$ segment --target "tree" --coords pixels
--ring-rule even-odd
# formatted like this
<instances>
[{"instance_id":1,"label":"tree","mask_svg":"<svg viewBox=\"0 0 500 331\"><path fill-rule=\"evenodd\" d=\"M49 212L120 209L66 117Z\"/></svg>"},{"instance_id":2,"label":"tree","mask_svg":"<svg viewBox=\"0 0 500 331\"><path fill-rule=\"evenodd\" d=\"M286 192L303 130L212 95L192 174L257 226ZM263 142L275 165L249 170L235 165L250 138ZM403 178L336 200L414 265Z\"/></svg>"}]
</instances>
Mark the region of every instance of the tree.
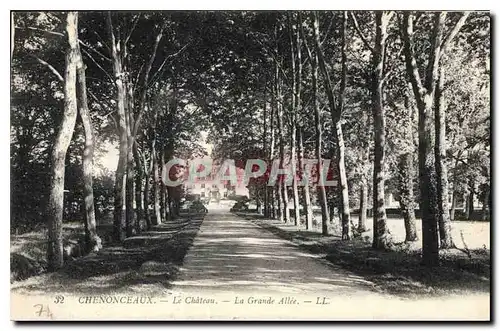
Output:
<instances>
[{"instance_id":1,"label":"tree","mask_svg":"<svg viewBox=\"0 0 500 331\"><path fill-rule=\"evenodd\" d=\"M387 26L395 12L377 11L375 14L375 36L374 47L370 46L360 29L354 14L351 15L353 19L356 29L361 38L371 51L372 65L372 79L371 83L372 111L374 123L374 157L373 180L373 247L377 249L387 249L391 244L391 239L387 224L387 218L385 208L385 178L386 180L385 168L386 122L384 100L384 84L387 79L387 74L384 70L386 66L386 54Z\"/></svg>"},{"instance_id":2,"label":"tree","mask_svg":"<svg viewBox=\"0 0 500 331\"><path fill-rule=\"evenodd\" d=\"M77 60L76 68L78 83L79 104L78 109L83 124L85 135L85 144L82 159L84 187L85 215L85 230L87 250L91 252L97 251L102 248L102 242L97 233L94 203L93 180L93 168L94 146L94 139L93 128L88 106L85 67L82 58L79 45L77 44Z\"/></svg>"},{"instance_id":3,"label":"tree","mask_svg":"<svg viewBox=\"0 0 500 331\"><path fill-rule=\"evenodd\" d=\"M351 240L351 229L348 185L345 166L345 147L342 129L342 124L341 117L344 106L345 91L347 70L346 57L346 49L347 45L345 41L345 35L347 16L346 11L343 14L343 24L342 33L343 37L342 56L342 71L340 83L339 100L337 103L334 93L329 71L327 69L321 45L320 38L318 15L315 12L312 17L313 21L314 40L315 48L317 54L319 67L322 73L325 87L325 91L327 95L333 124L332 123L333 139L335 143L336 157L336 163L339 181L340 199L341 203L340 208L341 212L342 234L342 240ZM322 234L327 234L328 230L324 228Z\"/></svg>"},{"instance_id":4,"label":"tree","mask_svg":"<svg viewBox=\"0 0 500 331\"><path fill-rule=\"evenodd\" d=\"M53 270L63 267L62 219L63 213L65 162L66 155L73 133L76 121L77 115L76 72L78 59L78 15L75 11L67 13L66 30L68 41L68 45L66 57L66 65L64 79L64 111L52 153L51 184L47 212L48 236L48 269Z\"/></svg>"},{"instance_id":5,"label":"tree","mask_svg":"<svg viewBox=\"0 0 500 331\"><path fill-rule=\"evenodd\" d=\"M463 24L467 14L462 17L447 36L443 38L446 16L446 12L434 13L432 32L426 70L424 80L421 80L415 53L413 34L413 13L405 13L402 26L402 32L407 72L411 83L419 114L419 163L421 203L423 242L422 258L425 265L431 266L439 264L439 255L437 226L439 218L438 193L434 148L435 148L434 101L441 57L449 44Z\"/></svg>"}]
</instances>

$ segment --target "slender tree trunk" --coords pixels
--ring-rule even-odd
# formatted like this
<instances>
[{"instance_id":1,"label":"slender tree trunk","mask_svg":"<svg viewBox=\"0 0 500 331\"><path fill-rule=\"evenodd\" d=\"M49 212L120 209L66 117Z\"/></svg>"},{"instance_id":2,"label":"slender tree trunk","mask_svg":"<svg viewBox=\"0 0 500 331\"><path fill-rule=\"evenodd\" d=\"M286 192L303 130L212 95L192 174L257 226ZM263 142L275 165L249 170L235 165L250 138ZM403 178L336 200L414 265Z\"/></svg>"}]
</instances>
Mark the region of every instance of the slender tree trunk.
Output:
<instances>
[{"instance_id":1,"label":"slender tree trunk","mask_svg":"<svg viewBox=\"0 0 500 331\"><path fill-rule=\"evenodd\" d=\"M475 184L472 178L470 181L470 184L469 193L467 197L466 210L466 218L467 220L471 220L473 216L474 210L474 192Z\"/></svg>"},{"instance_id":2,"label":"slender tree trunk","mask_svg":"<svg viewBox=\"0 0 500 331\"><path fill-rule=\"evenodd\" d=\"M330 221L329 216L326 188L323 184L321 176L321 169L323 161L322 158L322 131L321 114L317 99L317 78L318 76L317 61L316 53L312 60L312 69L313 103L315 123L315 152L318 165L317 171L319 182L317 186L322 218L322 234L326 236L328 234L328 225Z\"/></svg>"},{"instance_id":3,"label":"slender tree trunk","mask_svg":"<svg viewBox=\"0 0 500 331\"><path fill-rule=\"evenodd\" d=\"M489 220L490 219L489 210L489 203L490 189L489 185L488 185L485 192L483 193L484 195L482 203L482 220L485 221Z\"/></svg>"},{"instance_id":4,"label":"slender tree trunk","mask_svg":"<svg viewBox=\"0 0 500 331\"><path fill-rule=\"evenodd\" d=\"M299 227L300 223L300 205L298 188L297 177L296 170L297 172L297 148L296 135L297 129L296 124L296 120L292 120L293 122L291 129L291 163L290 165L292 169L293 180L292 185L292 195L294 206L294 225Z\"/></svg>"},{"instance_id":5,"label":"slender tree trunk","mask_svg":"<svg viewBox=\"0 0 500 331\"><path fill-rule=\"evenodd\" d=\"M450 221L454 221L455 219L455 212L457 199L456 194L456 192L453 188L452 193L452 199L451 204L452 202L450 213Z\"/></svg>"},{"instance_id":6,"label":"slender tree trunk","mask_svg":"<svg viewBox=\"0 0 500 331\"><path fill-rule=\"evenodd\" d=\"M326 66L319 35L319 24L317 14L313 15L314 28L313 28L316 52L318 57L318 63L324 79L325 91L327 95L333 126L332 130L335 143L336 157L336 166L339 180L340 206L342 230L342 240L349 240L351 237L350 211L349 205L348 186L345 168L345 161L344 157L345 151L341 122L341 115L343 110L347 68L346 65L346 48L347 44L345 40L346 28L346 12L344 12L342 37L343 41L342 46L342 73L340 91L340 98L338 105L334 94L333 87L328 70Z\"/></svg>"},{"instance_id":7,"label":"slender tree trunk","mask_svg":"<svg viewBox=\"0 0 500 331\"><path fill-rule=\"evenodd\" d=\"M288 206L289 202L288 192L288 188L285 181L284 180L282 184L283 204L284 222L287 223L290 221L290 211Z\"/></svg>"},{"instance_id":8,"label":"slender tree trunk","mask_svg":"<svg viewBox=\"0 0 500 331\"><path fill-rule=\"evenodd\" d=\"M440 248L451 248L454 246L451 234L451 225L448 201L448 178L446 162L446 147L445 124L446 110L443 92L444 86L444 70L441 66L439 80L436 90L435 101L435 133L436 137L435 150L435 159L437 182L437 191L438 209L439 217L438 222L439 226Z\"/></svg>"},{"instance_id":9,"label":"slender tree trunk","mask_svg":"<svg viewBox=\"0 0 500 331\"><path fill-rule=\"evenodd\" d=\"M82 59L80 51L78 46L78 62L77 67L78 89L80 102L79 107L79 112L85 132L85 145L82 158L83 171L84 191L85 219L85 230L86 252L96 252L102 248L102 242L97 233L94 203L93 184L93 168L94 146L94 139L93 128L89 111L87 97L85 66Z\"/></svg>"},{"instance_id":10,"label":"slender tree trunk","mask_svg":"<svg viewBox=\"0 0 500 331\"><path fill-rule=\"evenodd\" d=\"M276 102L276 96L275 83L272 89L271 111L270 118L271 122L270 133L271 134L270 141L270 149L268 159L268 165L274 163L274 154L276 141L275 136L275 124ZM269 192L270 198L271 218L275 220L277 216L276 205L277 204L276 193L274 187L267 187L266 188Z\"/></svg>"},{"instance_id":11,"label":"slender tree trunk","mask_svg":"<svg viewBox=\"0 0 500 331\"><path fill-rule=\"evenodd\" d=\"M414 177L413 152L401 154L399 162L399 186L400 200L399 200L403 216L406 234L405 239L406 242L412 242L418 240L416 225L416 220L414 208L414 192L413 194Z\"/></svg>"},{"instance_id":12,"label":"slender tree trunk","mask_svg":"<svg viewBox=\"0 0 500 331\"><path fill-rule=\"evenodd\" d=\"M119 140L119 159L115 177L114 202L114 239L121 242L125 237L125 229L126 225L124 216L125 184L125 179L127 172L127 157L128 147L125 103L126 97L125 87L123 78L124 74L122 68L122 58L118 47L121 41L117 41L115 36L110 13L108 13L108 27L111 38L111 44L113 64L113 73L115 77L117 108L117 116Z\"/></svg>"},{"instance_id":13,"label":"slender tree trunk","mask_svg":"<svg viewBox=\"0 0 500 331\"><path fill-rule=\"evenodd\" d=\"M380 249L388 249L391 243L391 237L387 225L387 220L385 206L385 138L385 113L383 95L385 50L386 46L387 28L390 18L389 14L380 11L376 13L376 29L375 46L372 55L373 76L372 87L372 110L374 122L374 154L373 177L373 227L374 231L373 238L373 248Z\"/></svg>"},{"instance_id":14,"label":"slender tree trunk","mask_svg":"<svg viewBox=\"0 0 500 331\"><path fill-rule=\"evenodd\" d=\"M263 125L263 134L262 138L263 144L263 157L269 161L267 150L267 141L268 129L267 122L268 124L267 111L267 80L264 84L264 96L263 101L264 99L263 110L264 111L263 118L264 118ZM263 213L265 218L269 218L269 201L268 188L265 183L263 187ZM271 118L272 121L272 115Z\"/></svg>"},{"instance_id":15,"label":"slender tree trunk","mask_svg":"<svg viewBox=\"0 0 500 331\"><path fill-rule=\"evenodd\" d=\"M335 127L334 134L336 138L336 151L337 161L338 175L340 183L339 184L341 204L340 205L341 218L342 230L342 240L351 240L351 225L350 218L349 195L347 177L345 166L345 148L341 124L339 120Z\"/></svg>"},{"instance_id":16,"label":"slender tree trunk","mask_svg":"<svg viewBox=\"0 0 500 331\"><path fill-rule=\"evenodd\" d=\"M284 169L285 157L284 145L285 141L284 129L283 116L283 108L282 104L283 100L281 93L281 85L278 72L276 72L276 76L277 108L277 118L279 141L279 155L280 159L279 164L280 169ZM280 180L278 180L278 184L280 195L281 195L280 200L280 206L282 210L281 214L285 223L289 221L290 218L288 206L288 195L285 176L281 176Z\"/></svg>"},{"instance_id":17,"label":"slender tree trunk","mask_svg":"<svg viewBox=\"0 0 500 331\"><path fill-rule=\"evenodd\" d=\"M12 61L15 45L15 12L13 11L11 11L11 61Z\"/></svg>"},{"instance_id":18,"label":"slender tree trunk","mask_svg":"<svg viewBox=\"0 0 500 331\"><path fill-rule=\"evenodd\" d=\"M127 157L126 187L126 194L125 198L126 210L126 236L129 237L135 234L134 230L136 217L135 218L134 202L135 194L134 185L135 169L133 151L135 143L135 139L132 135L133 121L131 112L134 104L133 99L133 94L131 84L127 84L128 90L128 96L127 100L128 104L128 112L126 115L127 141L127 152L126 159Z\"/></svg>"},{"instance_id":19,"label":"slender tree trunk","mask_svg":"<svg viewBox=\"0 0 500 331\"><path fill-rule=\"evenodd\" d=\"M302 74L303 70L302 63L302 41L300 27L302 20L299 14L297 14L296 50L297 69L296 90L296 110L297 116L303 116L302 104ZM311 204L309 181L309 173L304 175L307 176L307 184L302 187L304 206L304 211L306 218L305 222L307 230L312 230L313 220L313 216ZM302 181L304 174L304 166L303 162L304 158L303 129L303 119L301 119L298 129L298 158L299 176Z\"/></svg>"},{"instance_id":20,"label":"slender tree trunk","mask_svg":"<svg viewBox=\"0 0 500 331\"><path fill-rule=\"evenodd\" d=\"M167 192L165 185L161 179L161 175L158 178L159 193L160 195L159 199L160 207L160 223L166 222L167 220L167 197L166 190ZM162 165L166 163L163 162L163 152L158 152L161 154L158 158L158 168L160 173L161 173Z\"/></svg>"},{"instance_id":21,"label":"slender tree trunk","mask_svg":"<svg viewBox=\"0 0 500 331\"><path fill-rule=\"evenodd\" d=\"M283 199L281 187L281 183L278 181L277 185L275 187L275 195L279 196L278 197L277 202L277 215L278 219L282 224L284 221L284 217L283 210L282 205L283 207Z\"/></svg>"},{"instance_id":22,"label":"slender tree trunk","mask_svg":"<svg viewBox=\"0 0 500 331\"><path fill-rule=\"evenodd\" d=\"M304 166L303 161L304 157L303 136L303 131L301 126L298 131L299 135L299 142L298 147L299 163L298 161L299 173L300 178L302 181L303 176L307 176L306 183L303 187L304 203L304 210L306 217L306 230L312 230L313 222L313 213L311 203L310 189L309 187L310 183L309 173L304 173Z\"/></svg>"},{"instance_id":23,"label":"slender tree trunk","mask_svg":"<svg viewBox=\"0 0 500 331\"><path fill-rule=\"evenodd\" d=\"M143 152L143 163L145 176L144 190L143 194L144 208L144 217L146 222L147 230L150 230L152 225L150 212L149 208L150 204L150 180L152 169L152 159L150 159L150 164L148 169L146 165L147 164L145 155Z\"/></svg>"},{"instance_id":24,"label":"slender tree trunk","mask_svg":"<svg viewBox=\"0 0 500 331\"><path fill-rule=\"evenodd\" d=\"M299 20L299 24L298 24L302 38L301 38L304 42L311 65L312 87L312 95L315 126L315 154L317 162L317 172L318 176L317 191L318 198L321 210L322 220L322 235L328 235L329 216L326 189L323 183L323 179L321 174L322 162L322 134L321 113L318 104L317 96L318 92L317 84L318 76L318 45L315 41L315 48L316 52L313 54L309 46L304 33L301 12L298 13ZM313 17L315 21L315 17Z\"/></svg>"},{"instance_id":25,"label":"slender tree trunk","mask_svg":"<svg viewBox=\"0 0 500 331\"><path fill-rule=\"evenodd\" d=\"M55 270L61 268L64 262L63 253L62 223L63 219L64 191L65 161L68 148L73 134L77 116L76 72L78 57L78 14L75 12L68 12L67 17L66 29L67 33L69 46L66 55L64 93L64 110L61 122L57 133L57 137L52 151L51 160L51 182L47 213L48 243L47 258L49 270Z\"/></svg>"},{"instance_id":26,"label":"slender tree trunk","mask_svg":"<svg viewBox=\"0 0 500 331\"><path fill-rule=\"evenodd\" d=\"M164 222L166 222L170 219L171 213L171 207L170 209L171 201L170 197L166 184L165 186L163 179L160 186L161 190L161 199L160 197L161 205L161 215ZM163 166L166 162L167 157L166 156L166 150L163 150L161 156L160 173Z\"/></svg>"},{"instance_id":27,"label":"slender tree trunk","mask_svg":"<svg viewBox=\"0 0 500 331\"><path fill-rule=\"evenodd\" d=\"M367 180L363 177L360 187L360 204L358 220L358 232L362 232L366 231L367 209L368 199L368 193Z\"/></svg>"},{"instance_id":28,"label":"slender tree trunk","mask_svg":"<svg viewBox=\"0 0 500 331\"><path fill-rule=\"evenodd\" d=\"M135 234L134 230L135 222L136 216L135 218L134 201L135 196L134 187L134 175L133 156L131 159L128 155L133 153L129 152L127 154L127 164L126 187L126 197L125 195L126 201L125 200L126 208L126 236L129 237Z\"/></svg>"},{"instance_id":29,"label":"slender tree trunk","mask_svg":"<svg viewBox=\"0 0 500 331\"><path fill-rule=\"evenodd\" d=\"M136 219L136 223L135 225L136 231L138 234L141 230L141 223L144 219L143 202L143 177L144 177L142 160L139 154L137 144L136 142L134 145L134 156L136 173L135 180L135 196L136 214L137 212Z\"/></svg>"},{"instance_id":30,"label":"slender tree trunk","mask_svg":"<svg viewBox=\"0 0 500 331\"><path fill-rule=\"evenodd\" d=\"M161 217L160 200L160 183L159 168L158 164L159 160L157 155L155 143L153 141L152 149L152 153L153 171L153 197L154 201L153 204L154 216L153 220L154 220L153 224L156 225L160 224L162 221Z\"/></svg>"},{"instance_id":31,"label":"slender tree trunk","mask_svg":"<svg viewBox=\"0 0 500 331\"><path fill-rule=\"evenodd\" d=\"M292 13L289 13L288 19L289 27L290 46L292 77L290 112L291 117L290 134L290 165L292 169L292 195L294 207L294 226L300 226L300 205L297 178L297 107L296 103L297 89L297 78L295 73L296 71L295 41L293 37Z\"/></svg>"}]
</instances>

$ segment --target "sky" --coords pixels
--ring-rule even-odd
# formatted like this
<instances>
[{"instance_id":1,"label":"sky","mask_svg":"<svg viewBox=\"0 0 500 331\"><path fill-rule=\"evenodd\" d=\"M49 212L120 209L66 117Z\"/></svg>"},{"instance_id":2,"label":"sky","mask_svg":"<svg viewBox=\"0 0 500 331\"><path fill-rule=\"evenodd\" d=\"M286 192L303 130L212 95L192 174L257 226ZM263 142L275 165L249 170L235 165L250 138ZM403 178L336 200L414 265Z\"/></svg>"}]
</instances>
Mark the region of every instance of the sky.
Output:
<instances>
[{"instance_id":1,"label":"sky","mask_svg":"<svg viewBox=\"0 0 500 331\"><path fill-rule=\"evenodd\" d=\"M96 164L100 164L107 170L112 171L116 171L119 155L118 144L114 143L106 142L103 147L105 151L102 156L96 156L96 161L95 159ZM201 143L204 147L209 156L212 153L213 145L206 142L207 137L209 133L205 131L201 131Z\"/></svg>"}]
</instances>

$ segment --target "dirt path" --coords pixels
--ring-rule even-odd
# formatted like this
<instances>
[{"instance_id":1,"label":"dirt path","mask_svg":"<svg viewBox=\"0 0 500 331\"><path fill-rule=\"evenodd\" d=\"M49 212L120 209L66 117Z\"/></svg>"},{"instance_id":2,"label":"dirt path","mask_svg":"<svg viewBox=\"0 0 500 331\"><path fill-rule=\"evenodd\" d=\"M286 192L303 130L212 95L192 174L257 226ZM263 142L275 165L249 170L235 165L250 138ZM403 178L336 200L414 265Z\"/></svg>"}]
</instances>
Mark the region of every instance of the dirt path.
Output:
<instances>
[{"instance_id":1,"label":"dirt path","mask_svg":"<svg viewBox=\"0 0 500 331\"><path fill-rule=\"evenodd\" d=\"M252 319L256 320L295 319L361 320L382 319L487 319L489 315L489 296L452 296L444 298L407 300L379 293L371 282L326 261L320 256L307 253L285 240L241 217L232 214L226 209L210 209L203 222L190 221L177 236L175 240L159 229L145 237L132 238L126 248L109 249L102 252L107 258L88 257L63 271L31 278L11 285L11 317L18 319L40 318L34 307L50 307L51 315L44 319L125 319L129 320L210 319ZM95 300L96 296L100 300L124 299L131 301L146 297L148 304L99 303L87 304L87 300ZM64 294L65 304L54 304L56 293ZM172 265L181 267L176 273L169 272Z\"/></svg>"},{"instance_id":2,"label":"dirt path","mask_svg":"<svg viewBox=\"0 0 500 331\"><path fill-rule=\"evenodd\" d=\"M246 291L258 294L286 293L305 294L318 293L338 296L345 295L374 295L373 284L360 277L354 275L332 265L314 255L305 252L295 247L289 242L225 210L211 210L204 221L196 238L191 248L186 256L178 278L173 284L174 290L185 291L202 291L208 289L215 291Z\"/></svg>"}]
</instances>

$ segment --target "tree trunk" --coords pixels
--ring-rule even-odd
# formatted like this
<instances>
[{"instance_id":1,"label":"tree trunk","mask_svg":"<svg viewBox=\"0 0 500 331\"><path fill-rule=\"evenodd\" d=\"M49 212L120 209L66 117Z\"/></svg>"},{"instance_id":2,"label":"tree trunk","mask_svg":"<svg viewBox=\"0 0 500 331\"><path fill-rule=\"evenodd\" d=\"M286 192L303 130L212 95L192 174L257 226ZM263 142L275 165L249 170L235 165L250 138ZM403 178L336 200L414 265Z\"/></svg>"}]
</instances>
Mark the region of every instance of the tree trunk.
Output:
<instances>
[{"instance_id":1,"label":"tree trunk","mask_svg":"<svg viewBox=\"0 0 500 331\"><path fill-rule=\"evenodd\" d=\"M299 152L298 150L299 160L298 164L299 170L299 174L301 181L303 178L303 176L306 176L306 182L303 187L304 203L304 211L306 216L306 220L305 224L306 226L306 230L312 230L313 222L313 213L311 204L310 187L309 189L310 181L310 173L304 173L304 166L303 161L304 157L303 136L303 130L301 126L298 131L299 135L299 142L298 146Z\"/></svg>"},{"instance_id":2,"label":"tree trunk","mask_svg":"<svg viewBox=\"0 0 500 331\"><path fill-rule=\"evenodd\" d=\"M141 223L144 218L143 203L143 177L144 177L142 160L138 152L137 143L134 146L134 156L136 173L135 180L135 196L136 214L137 212L136 219L135 227L138 234L141 230Z\"/></svg>"},{"instance_id":3,"label":"tree trunk","mask_svg":"<svg viewBox=\"0 0 500 331\"><path fill-rule=\"evenodd\" d=\"M387 249L391 244L391 237L387 225L387 220L385 206L385 137L385 113L383 95L385 50L386 46L387 31L387 27L390 17L386 12L376 12L376 27L375 46L373 50L372 57L373 76L372 85L372 111L374 123L374 154L373 177L373 248L378 249Z\"/></svg>"},{"instance_id":4,"label":"tree trunk","mask_svg":"<svg viewBox=\"0 0 500 331\"><path fill-rule=\"evenodd\" d=\"M11 61L12 61L15 45L15 12L13 11L11 11Z\"/></svg>"},{"instance_id":5,"label":"tree trunk","mask_svg":"<svg viewBox=\"0 0 500 331\"><path fill-rule=\"evenodd\" d=\"M135 215L134 204L135 192L134 187L135 167L134 162L133 151L135 143L134 138L131 131L133 126L132 118L132 114L130 112L133 108L132 94L130 84L129 87L129 94L128 101L129 105L128 110L129 112L126 117L127 137L127 156L126 191L125 202L126 206L125 210L126 214L126 236L129 237L135 234L134 228L135 226Z\"/></svg>"},{"instance_id":6,"label":"tree trunk","mask_svg":"<svg viewBox=\"0 0 500 331\"><path fill-rule=\"evenodd\" d=\"M337 106L334 94L333 87L328 70L326 66L319 35L319 24L317 15L313 14L314 29L313 27L316 53L318 57L318 63L321 70L322 74L331 114L333 126L333 139L336 145L336 164L339 180L340 205L342 232L342 240L349 240L351 237L351 229L348 190L348 186L345 168L345 162L344 158L345 150L341 122L341 116L343 108L343 103L346 81L346 43L345 39L346 21L346 12L344 12L342 40L343 38L342 55L342 73L340 91L340 99Z\"/></svg>"},{"instance_id":7,"label":"tree trunk","mask_svg":"<svg viewBox=\"0 0 500 331\"><path fill-rule=\"evenodd\" d=\"M283 100L281 93L281 85L278 72L276 72L276 76L277 108L277 118L279 141L279 155L280 159L279 164L280 169L284 169L285 156L284 147L285 139L283 117L283 108L282 104ZM283 218L283 222L287 223L289 221L290 217L288 206L288 195L286 183L286 179L284 175L282 175L278 182L279 191L281 196L280 199L281 204L280 205L282 209L281 214Z\"/></svg>"},{"instance_id":8,"label":"tree trunk","mask_svg":"<svg viewBox=\"0 0 500 331\"><path fill-rule=\"evenodd\" d=\"M489 210L490 189L489 184L486 188L486 191L482 194L484 195L482 203L482 220L485 221L489 220L490 219Z\"/></svg>"},{"instance_id":9,"label":"tree trunk","mask_svg":"<svg viewBox=\"0 0 500 331\"><path fill-rule=\"evenodd\" d=\"M420 207L422 218L422 263L427 266L434 266L439 264L438 220L438 193L434 151L435 141L434 118L434 94L439 67L440 49L446 13L435 13L433 31L431 39L431 46L424 84L422 83L414 54L413 43L413 17L411 13L405 13L402 28L407 72L409 76L419 112L419 148L418 146L420 187Z\"/></svg>"},{"instance_id":10,"label":"tree trunk","mask_svg":"<svg viewBox=\"0 0 500 331\"><path fill-rule=\"evenodd\" d=\"M467 197L466 210L466 218L467 220L471 220L473 216L474 210L474 183L472 179L471 178L469 193Z\"/></svg>"},{"instance_id":11,"label":"tree trunk","mask_svg":"<svg viewBox=\"0 0 500 331\"><path fill-rule=\"evenodd\" d=\"M361 182L360 193L360 204L358 222L358 232L362 232L366 231L367 209L368 197L368 192L367 181L364 177Z\"/></svg>"},{"instance_id":12,"label":"tree trunk","mask_svg":"<svg viewBox=\"0 0 500 331\"><path fill-rule=\"evenodd\" d=\"M453 188L452 193L452 203L450 213L450 221L454 221L455 219L455 212L457 199L456 194L456 192Z\"/></svg>"},{"instance_id":13,"label":"tree trunk","mask_svg":"<svg viewBox=\"0 0 500 331\"><path fill-rule=\"evenodd\" d=\"M302 108L302 83L303 79L302 74L303 70L302 61L302 43L301 32L298 28L302 25L302 20L300 14L297 15L296 51L297 67L296 92L296 112L299 114L303 114L304 110ZM310 173L305 174L307 180L305 185L302 188L304 204L304 210L306 218L305 222L307 230L312 230L313 220L313 216L310 193L309 180ZM304 175L304 161L303 126L303 119L301 119L298 131L298 141L299 174L301 181Z\"/></svg>"},{"instance_id":14,"label":"tree trunk","mask_svg":"<svg viewBox=\"0 0 500 331\"><path fill-rule=\"evenodd\" d=\"M454 246L451 234L451 225L448 201L448 179L446 161L446 145L445 126L446 110L443 92L444 86L444 69L441 67L439 78L439 82L436 89L435 102L435 134L436 138L435 149L435 159L437 182L438 217L440 244L440 248L451 248Z\"/></svg>"},{"instance_id":15,"label":"tree trunk","mask_svg":"<svg viewBox=\"0 0 500 331\"><path fill-rule=\"evenodd\" d=\"M300 205L298 189L297 176L297 107L296 103L297 89L296 67L295 44L293 36L292 13L289 13L288 19L289 25L290 48L292 76L291 100L290 109L291 116L290 135L290 165L292 169L292 193L294 208L294 226L300 226Z\"/></svg>"},{"instance_id":16,"label":"tree trunk","mask_svg":"<svg viewBox=\"0 0 500 331\"><path fill-rule=\"evenodd\" d=\"M276 106L277 108L276 95L276 84L272 84L272 88L270 116L270 141L269 145L270 145L268 157L267 159L268 165L272 165L272 162L274 162L274 154L276 141L275 140L275 115L277 111ZM277 216L276 207L276 194L274 187L265 186L267 191L268 189L268 194L270 198L270 217L275 220Z\"/></svg>"},{"instance_id":17,"label":"tree trunk","mask_svg":"<svg viewBox=\"0 0 500 331\"><path fill-rule=\"evenodd\" d=\"M317 191L318 201L320 205L322 218L322 235L328 235L329 214L328 210L326 190L323 184L322 171L322 134L321 113L318 104L317 98L318 90L317 86L318 72L318 53L317 51L313 54L308 44L307 39L304 33L302 17L300 11L298 14L299 22L298 26L299 26L301 38L300 38L304 43L311 66L312 90L313 107L315 124L315 153L318 178L317 186ZM317 48L316 42L315 44Z\"/></svg>"},{"instance_id":18,"label":"tree trunk","mask_svg":"<svg viewBox=\"0 0 500 331\"><path fill-rule=\"evenodd\" d=\"M297 168L297 161L296 144L297 146L296 137L297 128L296 124L296 120L292 120L293 122L291 130L291 163L290 165L292 169L293 180L292 185L292 192L294 207L294 226L300 226L300 205L298 187L296 170Z\"/></svg>"},{"instance_id":19,"label":"tree trunk","mask_svg":"<svg viewBox=\"0 0 500 331\"><path fill-rule=\"evenodd\" d=\"M87 97L85 66L82 59L80 51L78 46L78 62L77 67L78 89L80 101L79 108L79 112L85 132L85 145L82 158L84 189L85 219L85 230L86 252L96 252L102 248L102 242L97 233L94 203L93 184L93 168L94 146L94 141L93 128L89 111Z\"/></svg>"},{"instance_id":20,"label":"tree trunk","mask_svg":"<svg viewBox=\"0 0 500 331\"><path fill-rule=\"evenodd\" d=\"M340 121L338 121L335 127L334 133L336 144L336 149L337 163L339 182L340 198L341 200L340 207L342 230L342 240L351 240L351 227L350 216L349 197L347 177L345 166L345 147L343 137L342 129Z\"/></svg>"},{"instance_id":21,"label":"tree trunk","mask_svg":"<svg viewBox=\"0 0 500 331\"><path fill-rule=\"evenodd\" d=\"M159 162L154 142L152 148L152 152L153 172L153 200L154 198L153 207L154 213L153 224L156 225L160 224L162 221L161 217L160 200L160 182L159 169L158 162Z\"/></svg>"},{"instance_id":22,"label":"tree trunk","mask_svg":"<svg viewBox=\"0 0 500 331\"><path fill-rule=\"evenodd\" d=\"M167 221L167 207L166 209L167 204L167 200L166 189L165 185L161 179L161 176L159 176L158 179L159 192L160 214L160 223L163 223ZM161 173L161 165L165 163L161 162L163 161L163 156L160 156L159 160L158 161L159 163L158 168Z\"/></svg>"},{"instance_id":23,"label":"tree trunk","mask_svg":"<svg viewBox=\"0 0 500 331\"><path fill-rule=\"evenodd\" d=\"M127 157L127 164L126 187L126 203L125 201L126 207L126 236L129 237L135 234L134 228L135 224L135 220L134 199L135 195L134 188L134 173L133 158ZM130 151L126 154L132 154Z\"/></svg>"},{"instance_id":24,"label":"tree trunk","mask_svg":"<svg viewBox=\"0 0 500 331\"><path fill-rule=\"evenodd\" d=\"M275 187L275 193L278 197L277 202L277 210L276 210L278 219L282 224L284 221L284 215L282 205L283 207L283 198L282 194L281 183L278 181L277 185Z\"/></svg>"},{"instance_id":25,"label":"tree trunk","mask_svg":"<svg viewBox=\"0 0 500 331\"><path fill-rule=\"evenodd\" d=\"M119 142L119 159L115 177L114 202L114 239L121 242L125 237L125 229L126 225L124 215L125 185L124 181L127 173L127 156L128 148L126 116L125 104L126 100L126 95L123 77L124 77L122 66L122 56L118 53L120 40L116 41L110 13L108 13L108 20L107 18L108 27L111 38L111 44L113 63L113 73L115 77L115 83L117 90L116 96L117 102L117 115Z\"/></svg>"},{"instance_id":26,"label":"tree trunk","mask_svg":"<svg viewBox=\"0 0 500 331\"><path fill-rule=\"evenodd\" d=\"M326 192L326 188L323 184L323 179L320 174L322 173L322 130L321 115L317 99L317 79L318 75L317 62L317 56L316 55L311 59L312 67L313 105L315 122L315 149L317 162L318 184L317 186L322 218L322 234L326 236L328 234L328 225L330 221L329 217L328 204Z\"/></svg>"},{"instance_id":27,"label":"tree trunk","mask_svg":"<svg viewBox=\"0 0 500 331\"><path fill-rule=\"evenodd\" d=\"M420 208L422 216L423 254L424 264L429 265L437 265L439 261L438 234L437 228L438 218L437 181L434 163L434 156L433 152L434 142L434 133L432 119L432 113L433 109L432 104L428 103L426 107L419 111L419 161L421 201Z\"/></svg>"},{"instance_id":28,"label":"tree trunk","mask_svg":"<svg viewBox=\"0 0 500 331\"><path fill-rule=\"evenodd\" d=\"M150 200L150 178L152 170L152 157L150 160L150 164L148 169L146 166L146 160L144 152L143 155L143 161L145 177L144 190L143 194L144 208L144 217L146 222L147 230L150 230L152 225L150 211L149 212Z\"/></svg>"},{"instance_id":29,"label":"tree trunk","mask_svg":"<svg viewBox=\"0 0 500 331\"><path fill-rule=\"evenodd\" d=\"M47 258L49 270L55 270L61 268L64 262L63 251L62 224L63 218L65 164L66 154L73 134L77 116L76 72L76 68L78 59L78 14L75 12L68 12L66 28L69 46L66 55L64 93L64 111L52 152L51 159L51 181L47 215L48 241Z\"/></svg>"},{"instance_id":30,"label":"tree trunk","mask_svg":"<svg viewBox=\"0 0 500 331\"><path fill-rule=\"evenodd\" d=\"M416 220L414 208L414 192L413 194L414 177L413 152L401 154L399 162L399 190L400 200L399 200L404 220L405 230L406 235L404 240L408 242L418 241L416 226ZM412 141L410 145L414 145Z\"/></svg>"},{"instance_id":31,"label":"tree trunk","mask_svg":"<svg viewBox=\"0 0 500 331\"><path fill-rule=\"evenodd\" d=\"M281 189L282 187L283 202L283 206L284 222L287 223L290 221L290 211L288 205L289 201L288 192L288 188L286 184L286 181L284 181L283 180Z\"/></svg>"}]
</instances>

